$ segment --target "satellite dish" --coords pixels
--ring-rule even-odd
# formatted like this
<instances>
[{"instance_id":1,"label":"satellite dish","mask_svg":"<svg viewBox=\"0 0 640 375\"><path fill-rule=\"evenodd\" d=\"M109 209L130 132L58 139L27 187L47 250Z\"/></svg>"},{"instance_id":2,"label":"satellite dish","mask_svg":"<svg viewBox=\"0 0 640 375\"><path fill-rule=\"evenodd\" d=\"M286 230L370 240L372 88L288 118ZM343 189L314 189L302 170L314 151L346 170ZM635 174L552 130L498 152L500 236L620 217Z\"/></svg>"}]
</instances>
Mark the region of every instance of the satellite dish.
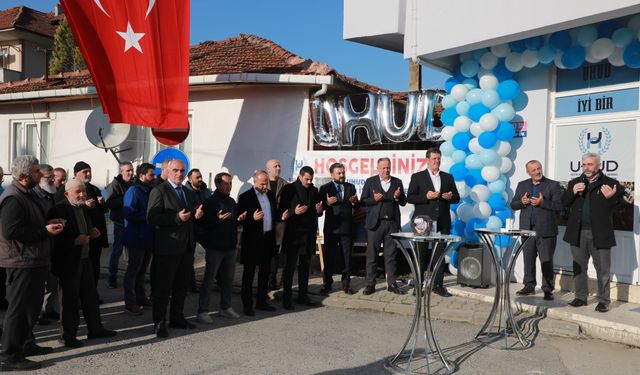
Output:
<instances>
[{"instance_id":1,"label":"satellite dish","mask_svg":"<svg viewBox=\"0 0 640 375\"><path fill-rule=\"evenodd\" d=\"M129 135L131 126L129 124L121 123L110 123L106 115L104 114L101 105L91 112L86 121L85 128L86 137L93 145L99 148L108 149L116 147L123 143Z\"/></svg>"}]
</instances>

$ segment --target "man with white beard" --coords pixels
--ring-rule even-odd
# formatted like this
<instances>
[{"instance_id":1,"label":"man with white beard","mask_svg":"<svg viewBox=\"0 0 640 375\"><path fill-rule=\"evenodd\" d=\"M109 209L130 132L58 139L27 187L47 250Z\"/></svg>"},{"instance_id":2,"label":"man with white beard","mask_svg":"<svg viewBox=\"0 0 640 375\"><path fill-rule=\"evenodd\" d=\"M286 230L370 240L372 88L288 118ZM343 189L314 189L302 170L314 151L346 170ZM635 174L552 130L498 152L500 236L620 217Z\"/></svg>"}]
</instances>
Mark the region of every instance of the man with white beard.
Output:
<instances>
[{"instance_id":1,"label":"man with white beard","mask_svg":"<svg viewBox=\"0 0 640 375\"><path fill-rule=\"evenodd\" d=\"M54 195L57 191L54 180L54 170L52 166L47 164L40 164L40 171L42 175L38 185L32 189L38 198L38 203L42 206L45 216L51 208L55 205ZM59 319L58 296L58 278L50 272L46 284L44 301L38 323L41 325L49 324L50 320L56 321Z\"/></svg>"}]
</instances>

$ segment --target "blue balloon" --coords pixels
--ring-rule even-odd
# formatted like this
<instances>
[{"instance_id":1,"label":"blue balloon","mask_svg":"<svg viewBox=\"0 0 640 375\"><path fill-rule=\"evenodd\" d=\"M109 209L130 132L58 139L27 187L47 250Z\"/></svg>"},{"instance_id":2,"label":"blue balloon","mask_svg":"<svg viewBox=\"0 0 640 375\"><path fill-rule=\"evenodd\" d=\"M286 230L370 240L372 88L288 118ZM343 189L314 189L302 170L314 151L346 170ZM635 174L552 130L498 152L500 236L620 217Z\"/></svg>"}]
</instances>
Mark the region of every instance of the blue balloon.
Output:
<instances>
[{"instance_id":1,"label":"blue balloon","mask_svg":"<svg viewBox=\"0 0 640 375\"><path fill-rule=\"evenodd\" d=\"M468 77L472 77L478 74L479 64L476 60L467 60L461 64L460 70L463 76Z\"/></svg>"},{"instance_id":2,"label":"blue balloon","mask_svg":"<svg viewBox=\"0 0 640 375\"><path fill-rule=\"evenodd\" d=\"M467 116L469 110L471 106L467 101L460 101L455 107L456 112L461 116Z\"/></svg>"},{"instance_id":3,"label":"blue balloon","mask_svg":"<svg viewBox=\"0 0 640 375\"><path fill-rule=\"evenodd\" d=\"M495 212L495 216L499 217L501 219L503 223L507 220L506 219L512 218L513 216L511 212L508 208L506 208L502 210L498 210Z\"/></svg>"},{"instance_id":4,"label":"blue balloon","mask_svg":"<svg viewBox=\"0 0 640 375\"><path fill-rule=\"evenodd\" d=\"M452 126L454 122L454 121L458 116L458 114L455 108L451 107L444 110L441 115L441 122L446 125Z\"/></svg>"},{"instance_id":5,"label":"blue balloon","mask_svg":"<svg viewBox=\"0 0 640 375\"><path fill-rule=\"evenodd\" d=\"M556 52L554 48L547 44L539 49L538 52L538 60L539 60L541 64L549 64L553 62L556 54ZM449 90L446 91L449 92Z\"/></svg>"},{"instance_id":6,"label":"blue balloon","mask_svg":"<svg viewBox=\"0 0 640 375\"><path fill-rule=\"evenodd\" d=\"M459 132L454 135L452 139L452 143L456 149L461 150L466 150L468 149L468 145L471 138L468 132Z\"/></svg>"},{"instance_id":7,"label":"blue balloon","mask_svg":"<svg viewBox=\"0 0 640 375\"><path fill-rule=\"evenodd\" d=\"M481 169L484 165L481 161L479 156L473 153L466 156L465 163L464 163L466 168L470 170L479 169Z\"/></svg>"},{"instance_id":8,"label":"blue balloon","mask_svg":"<svg viewBox=\"0 0 640 375\"><path fill-rule=\"evenodd\" d=\"M497 138L494 132L484 132L479 135L478 139L478 143L484 148L490 148L494 146L497 141Z\"/></svg>"},{"instance_id":9,"label":"blue balloon","mask_svg":"<svg viewBox=\"0 0 640 375\"><path fill-rule=\"evenodd\" d=\"M519 53L523 52L526 48L525 41L523 40L519 40L517 41L509 42L508 44L512 52L516 52Z\"/></svg>"},{"instance_id":10,"label":"blue balloon","mask_svg":"<svg viewBox=\"0 0 640 375\"><path fill-rule=\"evenodd\" d=\"M537 37L532 37L525 40L525 45L527 49L532 50L539 50L544 44L544 37L542 36L535 36Z\"/></svg>"},{"instance_id":11,"label":"blue balloon","mask_svg":"<svg viewBox=\"0 0 640 375\"><path fill-rule=\"evenodd\" d=\"M515 127L509 122L500 122L496 130L495 129L496 138L499 140L504 141L508 141L512 139L514 137L515 133Z\"/></svg>"},{"instance_id":12,"label":"blue balloon","mask_svg":"<svg viewBox=\"0 0 640 375\"><path fill-rule=\"evenodd\" d=\"M568 69L576 69L580 67L583 63L586 56L586 52L585 48L580 45L574 45L568 49L563 53L561 61L564 66Z\"/></svg>"},{"instance_id":13,"label":"blue balloon","mask_svg":"<svg viewBox=\"0 0 640 375\"><path fill-rule=\"evenodd\" d=\"M486 180L483 179L481 175L481 169L476 169L472 170L468 170L468 172L464 179L465 183L469 186L472 187L479 184L483 185L487 185Z\"/></svg>"},{"instance_id":14,"label":"blue balloon","mask_svg":"<svg viewBox=\"0 0 640 375\"><path fill-rule=\"evenodd\" d=\"M498 94L502 100L510 100L516 97L520 92L520 85L515 81L510 79L500 82L496 90Z\"/></svg>"},{"instance_id":15,"label":"blue balloon","mask_svg":"<svg viewBox=\"0 0 640 375\"><path fill-rule=\"evenodd\" d=\"M501 81L509 79L512 77L513 73L507 69L504 62L505 58L500 58L497 63L493 70L494 75L498 78L499 81Z\"/></svg>"},{"instance_id":16,"label":"blue balloon","mask_svg":"<svg viewBox=\"0 0 640 375\"><path fill-rule=\"evenodd\" d=\"M601 22L598 26L598 34L599 38L611 38L613 33L618 29L620 28L620 24L617 21L613 20L608 20Z\"/></svg>"},{"instance_id":17,"label":"blue balloon","mask_svg":"<svg viewBox=\"0 0 640 375\"><path fill-rule=\"evenodd\" d=\"M482 104L478 103L473 105L469 108L468 115L467 115L472 121L477 122L479 121L482 116L483 115L490 112L491 110Z\"/></svg>"},{"instance_id":18,"label":"blue balloon","mask_svg":"<svg viewBox=\"0 0 640 375\"><path fill-rule=\"evenodd\" d=\"M450 94L453 87L461 82L456 79L457 78L451 77L446 80L444 85L446 92Z\"/></svg>"},{"instance_id":19,"label":"blue balloon","mask_svg":"<svg viewBox=\"0 0 640 375\"><path fill-rule=\"evenodd\" d=\"M482 102L482 99L484 91L481 89L476 88L469 91L466 96L466 102L467 102L471 105L477 104Z\"/></svg>"},{"instance_id":20,"label":"blue balloon","mask_svg":"<svg viewBox=\"0 0 640 375\"><path fill-rule=\"evenodd\" d=\"M439 147L439 151L440 150L443 156L451 156L454 151L456 150L452 143L448 141L444 141Z\"/></svg>"},{"instance_id":21,"label":"blue balloon","mask_svg":"<svg viewBox=\"0 0 640 375\"><path fill-rule=\"evenodd\" d=\"M462 83L470 90L471 90L478 87L478 82L476 79L472 78L467 78L462 81Z\"/></svg>"},{"instance_id":22,"label":"blue balloon","mask_svg":"<svg viewBox=\"0 0 640 375\"><path fill-rule=\"evenodd\" d=\"M493 193L489 198L487 202L491 207L494 211L502 210L505 208L506 202L501 193Z\"/></svg>"},{"instance_id":23,"label":"blue balloon","mask_svg":"<svg viewBox=\"0 0 640 375\"><path fill-rule=\"evenodd\" d=\"M480 49L473 51L473 57L476 61L480 61L481 58L485 53L489 51L488 48L480 48Z\"/></svg>"},{"instance_id":24,"label":"blue balloon","mask_svg":"<svg viewBox=\"0 0 640 375\"><path fill-rule=\"evenodd\" d=\"M450 263L453 267L458 268L458 249L454 250L453 251L450 258Z\"/></svg>"},{"instance_id":25,"label":"blue balloon","mask_svg":"<svg viewBox=\"0 0 640 375\"><path fill-rule=\"evenodd\" d=\"M521 91L516 97L512 99L512 103L514 110L518 112L523 110L528 104L528 95L524 92Z\"/></svg>"},{"instance_id":26,"label":"blue balloon","mask_svg":"<svg viewBox=\"0 0 640 375\"><path fill-rule=\"evenodd\" d=\"M598 39L598 32L597 28L591 25L581 27L576 30L576 39L578 44L586 48L588 48L594 41Z\"/></svg>"},{"instance_id":27,"label":"blue balloon","mask_svg":"<svg viewBox=\"0 0 640 375\"><path fill-rule=\"evenodd\" d=\"M488 184L488 187L491 193L500 193L504 192L506 188L506 183L501 180L497 180Z\"/></svg>"},{"instance_id":28,"label":"blue balloon","mask_svg":"<svg viewBox=\"0 0 640 375\"><path fill-rule=\"evenodd\" d=\"M564 51L571 47L572 41L570 34L566 31L559 31L554 33L550 35L549 42L550 46L554 48L557 51Z\"/></svg>"},{"instance_id":29,"label":"blue balloon","mask_svg":"<svg viewBox=\"0 0 640 375\"><path fill-rule=\"evenodd\" d=\"M498 160L499 154L498 156L497 152L491 149L486 149L481 151L479 155L480 159L485 166L494 165L495 165Z\"/></svg>"},{"instance_id":30,"label":"blue balloon","mask_svg":"<svg viewBox=\"0 0 640 375\"><path fill-rule=\"evenodd\" d=\"M490 109L495 108L500 102L500 97L495 89L488 89L484 91L482 97L482 104L486 106L486 107Z\"/></svg>"},{"instance_id":31,"label":"blue balloon","mask_svg":"<svg viewBox=\"0 0 640 375\"><path fill-rule=\"evenodd\" d=\"M626 47L623 53L623 58L625 65L631 68L640 68L640 41L634 40Z\"/></svg>"},{"instance_id":32,"label":"blue balloon","mask_svg":"<svg viewBox=\"0 0 640 375\"><path fill-rule=\"evenodd\" d=\"M620 28L613 33L611 38L613 43L617 47L624 47L630 43L634 38L632 30L626 27L622 27L624 28Z\"/></svg>"},{"instance_id":33,"label":"blue balloon","mask_svg":"<svg viewBox=\"0 0 640 375\"><path fill-rule=\"evenodd\" d=\"M452 165L449 171L449 173L453 176L456 181L464 180L468 172L463 163L457 163Z\"/></svg>"},{"instance_id":34,"label":"blue balloon","mask_svg":"<svg viewBox=\"0 0 640 375\"><path fill-rule=\"evenodd\" d=\"M459 235L463 235L466 225L462 220L455 220L453 224L453 231L454 231Z\"/></svg>"}]
</instances>

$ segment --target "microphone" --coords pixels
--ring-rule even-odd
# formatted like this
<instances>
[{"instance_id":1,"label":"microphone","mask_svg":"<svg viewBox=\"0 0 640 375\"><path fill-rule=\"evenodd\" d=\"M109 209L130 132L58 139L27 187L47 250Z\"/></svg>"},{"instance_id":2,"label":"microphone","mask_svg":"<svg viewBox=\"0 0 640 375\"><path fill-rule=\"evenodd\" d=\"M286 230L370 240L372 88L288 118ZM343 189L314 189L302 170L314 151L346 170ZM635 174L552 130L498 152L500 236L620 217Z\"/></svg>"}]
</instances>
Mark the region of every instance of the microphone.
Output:
<instances>
[{"instance_id":1,"label":"microphone","mask_svg":"<svg viewBox=\"0 0 640 375\"><path fill-rule=\"evenodd\" d=\"M589 184L589 179L583 174L581 177L581 182L585 184L585 190L586 190ZM578 194L579 196L583 196L584 194L584 190Z\"/></svg>"}]
</instances>

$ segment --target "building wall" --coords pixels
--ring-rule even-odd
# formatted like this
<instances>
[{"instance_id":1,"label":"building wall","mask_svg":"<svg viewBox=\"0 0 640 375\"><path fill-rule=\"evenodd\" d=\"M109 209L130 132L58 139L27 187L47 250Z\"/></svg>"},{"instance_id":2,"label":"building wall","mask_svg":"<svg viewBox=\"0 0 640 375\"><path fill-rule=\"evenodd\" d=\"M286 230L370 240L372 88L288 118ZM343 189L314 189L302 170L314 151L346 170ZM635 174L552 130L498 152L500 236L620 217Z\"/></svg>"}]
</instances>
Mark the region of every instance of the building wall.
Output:
<instances>
[{"instance_id":1,"label":"building wall","mask_svg":"<svg viewBox=\"0 0 640 375\"><path fill-rule=\"evenodd\" d=\"M42 77L46 72L46 49L38 44L25 40L23 44L24 72L24 77Z\"/></svg>"}]
</instances>

